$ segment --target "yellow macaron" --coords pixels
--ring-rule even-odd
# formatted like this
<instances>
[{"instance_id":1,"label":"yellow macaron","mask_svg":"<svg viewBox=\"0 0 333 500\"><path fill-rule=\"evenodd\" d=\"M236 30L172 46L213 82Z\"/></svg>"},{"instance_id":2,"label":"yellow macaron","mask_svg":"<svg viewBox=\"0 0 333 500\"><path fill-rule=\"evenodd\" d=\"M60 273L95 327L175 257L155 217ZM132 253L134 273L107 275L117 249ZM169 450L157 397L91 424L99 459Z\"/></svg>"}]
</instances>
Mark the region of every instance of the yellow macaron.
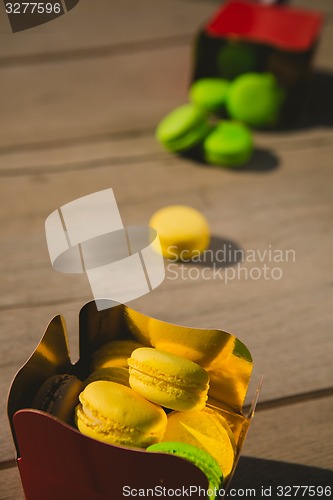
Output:
<instances>
[{"instance_id":1,"label":"yellow macaron","mask_svg":"<svg viewBox=\"0 0 333 500\"><path fill-rule=\"evenodd\" d=\"M95 381L88 385L81 393L79 397L80 402L75 411L75 421L78 428L82 433L92 438L112 444L145 448L161 440L165 431L167 420L166 415L162 408L148 401L130 388L110 381Z\"/></svg>"},{"instance_id":2,"label":"yellow macaron","mask_svg":"<svg viewBox=\"0 0 333 500\"><path fill-rule=\"evenodd\" d=\"M127 360L130 356L133 350L143 346L136 341L128 339L124 340L116 340L109 342L106 344L93 354L92 363L92 370L96 370L101 368L114 367L128 367Z\"/></svg>"},{"instance_id":3,"label":"yellow macaron","mask_svg":"<svg viewBox=\"0 0 333 500\"><path fill-rule=\"evenodd\" d=\"M104 368L100 368L92 372L86 380L85 379L84 385L86 386L93 382L101 380L115 382L129 387L129 369L121 366L111 366Z\"/></svg>"},{"instance_id":4,"label":"yellow macaron","mask_svg":"<svg viewBox=\"0 0 333 500\"><path fill-rule=\"evenodd\" d=\"M129 380L130 386L148 400L154 403L159 404L167 408L178 410L192 410L204 408L206 403L209 384L209 378L207 372L199 365L185 358L166 352L152 348L141 348L134 350L128 361L130 376Z\"/></svg>"},{"instance_id":5,"label":"yellow macaron","mask_svg":"<svg viewBox=\"0 0 333 500\"><path fill-rule=\"evenodd\" d=\"M207 407L203 411L180 412L172 412L168 417L167 427L162 441L177 441L187 443L198 447L210 453L216 459L220 466L225 479L229 476L233 468L236 451L236 443L232 432L227 422L221 414Z\"/></svg>"},{"instance_id":6,"label":"yellow macaron","mask_svg":"<svg viewBox=\"0 0 333 500\"><path fill-rule=\"evenodd\" d=\"M210 240L210 232L208 223L205 217L197 210L189 206L177 205L173 205L161 209L154 213L150 220L149 225L157 230L161 246L163 256L171 260L189 260L195 256L199 256L202 252L208 248Z\"/></svg>"}]
</instances>

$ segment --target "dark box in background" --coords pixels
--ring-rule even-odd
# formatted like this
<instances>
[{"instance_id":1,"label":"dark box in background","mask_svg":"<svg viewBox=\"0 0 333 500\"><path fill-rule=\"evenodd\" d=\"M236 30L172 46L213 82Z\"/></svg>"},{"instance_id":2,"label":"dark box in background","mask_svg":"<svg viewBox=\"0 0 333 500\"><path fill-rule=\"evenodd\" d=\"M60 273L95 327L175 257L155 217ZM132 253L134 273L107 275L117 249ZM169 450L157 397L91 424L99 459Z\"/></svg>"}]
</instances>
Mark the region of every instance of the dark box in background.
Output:
<instances>
[{"instance_id":1,"label":"dark box in background","mask_svg":"<svg viewBox=\"0 0 333 500\"><path fill-rule=\"evenodd\" d=\"M243 0L230 0L222 6L197 34L195 42L192 81L207 77L220 77L230 79L247 72L270 72L274 74L286 93L286 97L278 124L289 125L298 123L306 111L306 100L310 81L312 60L319 40L322 23L322 17L320 13L292 8L279 5L265 5Z\"/></svg>"}]
</instances>

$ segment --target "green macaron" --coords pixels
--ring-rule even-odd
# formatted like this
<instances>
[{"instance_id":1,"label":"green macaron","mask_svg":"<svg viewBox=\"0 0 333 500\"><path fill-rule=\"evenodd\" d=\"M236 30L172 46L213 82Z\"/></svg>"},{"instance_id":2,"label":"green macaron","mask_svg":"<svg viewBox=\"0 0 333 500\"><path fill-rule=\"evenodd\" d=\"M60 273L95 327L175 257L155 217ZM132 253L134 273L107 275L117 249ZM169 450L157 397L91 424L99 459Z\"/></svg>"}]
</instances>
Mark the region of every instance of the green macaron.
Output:
<instances>
[{"instance_id":1,"label":"green macaron","mask_svg":"<svg viewBox=\"0 0 333 500\"><path fill-rule=\"evenodd\" d=\"M156 139L168 150L174 152L180 152L188 150L199 144L206 136L209 132L211 128L208 121L206 113L200 108L193 104L186 104L177 108L167 115L159 124L156 130Z\"/></svg>"},{"instance_id":2,"label":"green macaron","mask_svg":"<svg viewBox=\"0 0 333 500\"><path fill-rule=\"evenodd\" d=\"M223 78L231 79L231 80L244 73L256 70L255 69L257 64L257 58L255 49L251 46L245 43L237 41L231 41L222 46L216 57L216 64L218 75Z\"/></svg>"},{"instance_id":3,"label":"green macaron","mask_svg":"<svg viewBox=\"0 0 333 500\"><path fill-rule=\"evenodd\" d=\"M148 447L146 451L172 454L189 461L201 470L207 477L209 484L209 499L212 500L216 499L216 494L223 482L223 476L219 464L209 453L190 444L178 442L159 442Z\"/></svg>"},{"instance_id":4,"label":"green macaron","mask_svg":"<svg viewBox=\"0 0 333 500\"><path fill-rule=\"evenodd\" d=\"M189 97L191 101L199 107L209 112L220 112L224 107L228 90L229 84L227 80L220 78L204 78L196 81L191 85L189 92Z\"/></svg>"},{"instance_id":5,"label":"green macaron","mask_svg":"<svg viewBox=\"0 0 333 500\"><path fill-rule=\"evenodd\" d=\"M241 121L250 126L259 127L272 125L276 122L283 99L284 93L273 74L267 73L247 73L238 77L231 83L226 101L227 110L232 119Z\"/></svg>"},{"instance_id":6,"label":"green macaron","mask_svg":"<svg viewBox=\"0 0 333 500\"><path fill-rule=\"evenodd\" d=\"M238 122L225 120L220 122L219 122L212 132L207 136L203 143L204 159L211 164L229 167L235 167L243 165L249 161L253 151L253 144L252 135L249 129L243 124Z\"/></svg>"}]
</instances>

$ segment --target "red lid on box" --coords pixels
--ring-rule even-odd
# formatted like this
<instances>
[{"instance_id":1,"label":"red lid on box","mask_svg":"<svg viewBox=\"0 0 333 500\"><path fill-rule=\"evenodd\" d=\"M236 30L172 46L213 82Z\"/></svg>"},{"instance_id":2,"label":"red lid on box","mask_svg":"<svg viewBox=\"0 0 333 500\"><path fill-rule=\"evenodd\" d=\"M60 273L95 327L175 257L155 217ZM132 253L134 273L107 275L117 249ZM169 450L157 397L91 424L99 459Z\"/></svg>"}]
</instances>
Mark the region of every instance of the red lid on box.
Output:
<instances>
[{"instance_id":1,"label":"red lid on box","mask_svg":"<svg viewBox=\"0 0 333 500\"><path fill-rule=\"evenodd\" d=\"M273 45L283 50L302 51L309 49L318 37L319 35L322 23L322 15L317 12L296 9L278 5L265 5L247 1L243 1L231 0L223 6L206 26L205 31L209 35L217 37L228 37L233 36L240 37L249 41L264 43L269 45Z\"/></svg>"}]
</instances>

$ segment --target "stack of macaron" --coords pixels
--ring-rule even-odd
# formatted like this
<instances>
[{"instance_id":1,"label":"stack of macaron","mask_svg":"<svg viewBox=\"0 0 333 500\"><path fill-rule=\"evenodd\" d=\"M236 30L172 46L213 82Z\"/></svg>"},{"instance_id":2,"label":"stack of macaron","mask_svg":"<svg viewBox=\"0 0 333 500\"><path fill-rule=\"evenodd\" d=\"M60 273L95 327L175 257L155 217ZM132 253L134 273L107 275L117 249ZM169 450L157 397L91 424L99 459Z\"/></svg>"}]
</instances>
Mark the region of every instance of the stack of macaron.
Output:
<instances>
[{"instance_id":1,"label":"stack of macaron","mask_svg":"<svg viewBox=\"0 0 333 500\"><path fill-rule=\"evenodd\" d=\"M245 165L251 158L253 151L253 139L249 126L258 127L266 127L276 123L285 94L272 73L264 73L248 72L236 76L232 81L225 78L203 78L195 81L191 86L189 92L190 103L183 105L169 113L158 125L156 131L157 140L168 150L175 153L189 152L196 149L204 161L210 164L228 167L235 167ZM226 116L221 121L221 116Z\"/></svg>"},{"instance_id":2,"label":"stack of macaron","mask_svg":"<svg viewBox=\"0 0 333 500\"><path fill-rule=\"evenodd\" d=\"M209 387L209 377L207 371L199 364L183 356L151 347L147 347L132 339L110 341L92 354L89 378L82 382L72 375L55 375L43 384L35 398L33 407L48 412L70 424L74 421L79 431L90 437L110 444L145 449L149 452L171 453L193 463L205 473L208 479L210 489L219 488L232 471L236 452L236 442L228 423L222 415L206 405Z\"/></svg>"},{"instance_id":3,"label":"stack of macaron","mask_svg":"<svg viewBox=\"0 0 333 500\"><path fill-rule=\"evenodd\" d=\"M183 356L156 348L142 345L136 340L116 340L103 346L93 354L91 366L92 373L85 382L85 387L79 396L79 402L75 411L75 421L78 428L82 433L99 440L116 445L144 448L151 452L171 453L191 461L205 472L211 486L218 487L230 474L233 467L236 451L236 442L227 422L221 414L206 405L209 387L209 377L207 371L199 364ZM126 377L119 376L119 370L126 372Z\"/></svg>"},{"instance_id":4,"label":"stack of macaron","mask_svg":"<svg viewBox=\"0 0 333 500\"><path fill-rule=\"evenodd\" d=\"M213 105L213 99L210 99L208 104L209 110L194 103L188 103L174 110L163 119L159 124L156 131L157 140L169 151L175 153L182 153L197 149L201 157L208 163L225 167L241 166L249 160L253 151L252 135L247 126L240 122L236 121L225 120L221 121L216 124L212 123L209 113Z\"/></svg>"}]
</instances>

